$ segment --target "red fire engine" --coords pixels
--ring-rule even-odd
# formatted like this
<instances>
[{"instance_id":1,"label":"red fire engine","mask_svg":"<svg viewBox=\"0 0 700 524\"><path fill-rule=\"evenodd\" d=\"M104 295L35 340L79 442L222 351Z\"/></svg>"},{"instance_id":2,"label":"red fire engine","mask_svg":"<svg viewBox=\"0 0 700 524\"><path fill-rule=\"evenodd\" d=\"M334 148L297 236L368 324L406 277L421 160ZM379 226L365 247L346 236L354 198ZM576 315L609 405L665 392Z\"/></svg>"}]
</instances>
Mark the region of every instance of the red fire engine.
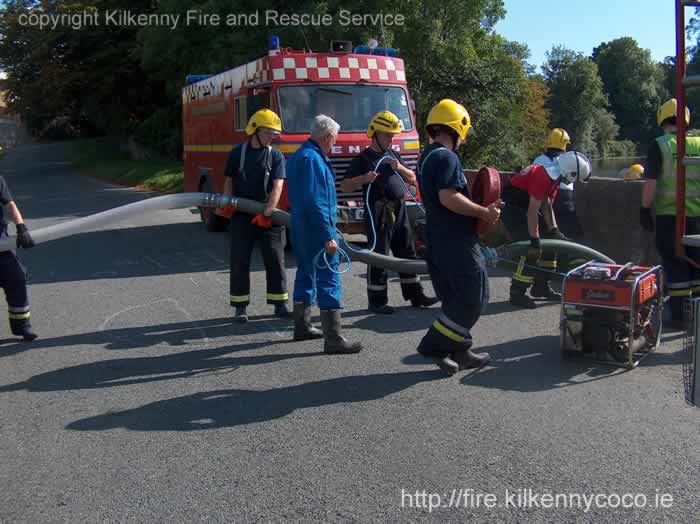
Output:
<instances>
[{"instance_id":1,"label":"red fire engine","mask_svg":"<svg viewBox=\"0 0 700 524\"><path fill-rule=\"evenodd\" d=\"M376 49L360 46L353 50L349 42L334 42L334 52L324 53L283 49L275 42L266 56L213 76L190 76L182 92L185 192L223 192L223 170L229 153L235 145L246 140L244 129L248 119L257 109L270 108L281 116L283 128L279 141L273 144L286 156L294 152L308 136L313 118L319 114L329 115L340 124L340 132L330 157L337 177L336 184L340 183L353 157L371 143L365 133L371 117L378 112L388 109L402 120L403 132L394 138L394 148L401 153L407 165L414 170L420 151L414 111L407 87L403 59L393 56L394 50ZM362 193L341 193L338 187L339 226L345 233L364 232ZM223 230L226 220L221 215L202 209L202 218L210 231ZM280 206L287 202L285 189Z\"/></svg>"}]
</instances>

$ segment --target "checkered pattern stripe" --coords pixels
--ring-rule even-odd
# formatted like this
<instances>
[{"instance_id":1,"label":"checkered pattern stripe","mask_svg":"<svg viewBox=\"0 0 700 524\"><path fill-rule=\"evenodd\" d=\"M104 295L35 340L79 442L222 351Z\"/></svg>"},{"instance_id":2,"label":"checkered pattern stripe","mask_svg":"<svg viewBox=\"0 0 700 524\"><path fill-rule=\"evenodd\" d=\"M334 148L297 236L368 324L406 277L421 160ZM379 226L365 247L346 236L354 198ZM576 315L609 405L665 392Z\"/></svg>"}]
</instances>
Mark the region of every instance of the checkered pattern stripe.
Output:
<instances>
[{"instance_id":1,"label":"checkered pattern stripe","mask_svg":"<svg viewBox=\"0 0 700 524\"><path fill-rule=\"evenodd\" d=\"M297 80L325 81L329 80L338 81L357 81L364 80L372 82L405 82L405 74L403 60L389 57L374 55L349 55L331 56L283 55L269 58L273 81L292 81Z\"/></svg>"},{"instance_id":2,"label":"checkered pattern stripe","mask_svg":"<svg viewBox=\"0 0 700 524\"><path fill-rule=\"evenodd\" d=\"M266 57L257 60L248 64L246 74L248 84L255 84L269 81L269 70Z\"/></svg>"}]
</instances>

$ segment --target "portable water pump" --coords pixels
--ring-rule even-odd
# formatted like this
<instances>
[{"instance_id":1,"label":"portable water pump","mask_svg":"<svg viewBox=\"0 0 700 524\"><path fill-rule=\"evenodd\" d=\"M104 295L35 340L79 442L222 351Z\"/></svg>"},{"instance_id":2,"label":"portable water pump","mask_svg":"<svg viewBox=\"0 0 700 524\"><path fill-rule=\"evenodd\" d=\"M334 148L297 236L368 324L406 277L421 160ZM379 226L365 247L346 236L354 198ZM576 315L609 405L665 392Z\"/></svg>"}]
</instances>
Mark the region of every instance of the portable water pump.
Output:
<instances>
[{"instance_id":1,"label":"portable water pump","mask_svg":"<svg viewBox=\"0 0 700 524\"><path fill-rule=\"evenodd\" d=\"M564 354L576 354L612 364L632 368L636 367L643 357L658 348L662 329L663 297L663 272L661 266L647 267L630 263L623 265L589 262L569 272L565 277L562 291L561 326L561 348Z\"/></svg>"}]
</instances>

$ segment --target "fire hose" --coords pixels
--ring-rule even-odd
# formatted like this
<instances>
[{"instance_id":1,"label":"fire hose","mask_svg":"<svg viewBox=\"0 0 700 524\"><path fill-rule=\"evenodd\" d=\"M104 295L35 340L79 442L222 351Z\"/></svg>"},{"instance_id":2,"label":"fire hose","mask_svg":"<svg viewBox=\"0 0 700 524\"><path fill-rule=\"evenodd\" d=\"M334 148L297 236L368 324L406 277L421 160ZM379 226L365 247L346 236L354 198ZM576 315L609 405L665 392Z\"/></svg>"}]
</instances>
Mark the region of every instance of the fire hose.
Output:
<instances>
[{"instance_id":1,"label":"fire hose","mask_svg":"<svg viewBox=\"0 0 700 524\"><path fill-rule=\"evenodd\" d=\"M233 196L205 193L182 193L156 197L122 206L98 213L36 230L31 233L35 244L39 244L86 232L140 214L161 210L178 209L198 207L221 208L230 205L242 212L253 215L262 214L265 208L263 203ZM351 259L373 266L401 273L423 275L429 273L426 262L422 260L400 259L363 250L356 246L353 248L340 236L338 240L339 247L346 249ZM614 263L610 258L586 246L566 241L546 239L541 241L542 247L555 250L591 260ZM524 241L504 245L495 249L499 258L508 261L516 260L519 256L526 254L530 242ZM290 214L276 209L272 214L271 219L274 224L290 226ZM6 251L15 249L17 237L9 236L0 240L0 251Z\"/></svg>"}]
</instances>

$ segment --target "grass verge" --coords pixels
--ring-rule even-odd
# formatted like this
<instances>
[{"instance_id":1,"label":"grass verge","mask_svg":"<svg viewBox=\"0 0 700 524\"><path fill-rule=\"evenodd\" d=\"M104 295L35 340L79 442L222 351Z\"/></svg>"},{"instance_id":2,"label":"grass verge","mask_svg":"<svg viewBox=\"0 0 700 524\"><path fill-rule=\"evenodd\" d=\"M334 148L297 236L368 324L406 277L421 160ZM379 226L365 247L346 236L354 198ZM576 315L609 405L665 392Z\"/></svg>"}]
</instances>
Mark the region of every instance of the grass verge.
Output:
<instances>
[{"instance_id":1,"label":"grass verge","mask_svg":"<svg viewBox=\"0 0 700 524\"><path fill-rule=\"evenodd\" d=\"M179 192L183 191L184 174L182 161L152 159L146 160L133 160L115 144L104 139L81 139L65 143L68 159L82 174L95 177L115 184L162 192Z\"/></svg>"}]
</instances>

